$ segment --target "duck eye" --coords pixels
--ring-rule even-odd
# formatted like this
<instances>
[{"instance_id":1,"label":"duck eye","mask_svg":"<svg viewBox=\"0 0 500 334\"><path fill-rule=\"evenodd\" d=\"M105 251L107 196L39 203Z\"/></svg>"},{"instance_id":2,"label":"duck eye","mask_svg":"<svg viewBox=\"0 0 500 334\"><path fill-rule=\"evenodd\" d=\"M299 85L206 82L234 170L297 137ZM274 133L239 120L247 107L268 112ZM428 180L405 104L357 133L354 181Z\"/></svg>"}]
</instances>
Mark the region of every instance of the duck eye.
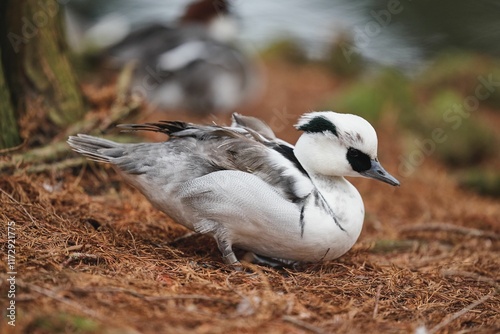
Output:
<instances>
[{"instance_id":1,"label":"duck eye","mask_svg":"<svg viewBox=\"0 0 500 334\"><path fill-rule=\"evenodd\" d=\"M371 160L369 156L361 151L352 147L348 149L346 157L351 166L354 171L359 172L365 171L371 168Z\"/></svg>"},{"instance_id":2,"label":"duck eye","mask_svg":"<svg viewBox=\"0 0 500 334\"><path fill-rule=\"evenodd\" d=\"M349 148L347 154L351 157L355 158L359 156L361 152L358 150L353 148Z\"/></svg>"}]
</instances>

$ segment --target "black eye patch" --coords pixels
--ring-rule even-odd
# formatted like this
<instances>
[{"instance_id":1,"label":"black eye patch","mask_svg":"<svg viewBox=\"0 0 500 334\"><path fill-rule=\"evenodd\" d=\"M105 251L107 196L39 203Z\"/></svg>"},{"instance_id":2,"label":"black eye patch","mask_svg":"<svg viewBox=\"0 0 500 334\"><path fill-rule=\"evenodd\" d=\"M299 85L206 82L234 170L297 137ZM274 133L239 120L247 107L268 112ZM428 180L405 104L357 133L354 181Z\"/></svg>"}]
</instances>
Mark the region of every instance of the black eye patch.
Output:
<instances>
[{"instance_id":1,"label":"black eye patch","mask_svg":"<svg viewBox=\"0 0 500 334\"><path fill-rule=\"evenodd\" d=\"M366 154L357 149L351 147L351 148L348 149L347 154L347 159L353 170L359 173L359 172L363 172L371 168L371 161L370 157Z\"/></svg>"},{"instance_id":2,"label":"black eye patch","mask_svg":"<svg viewBox=\"0 0 500 334\"><path fill-rule=\"evenodd\" d=\"M321 133L327 131L331 132L334 135L338 137L337 129L335 125L327 119L326 118L321 116L317 116L309 121L309 122L304 124L299 127L298 126L298 130L304 131L308 133Z\"/></svg>"}]
</instances>

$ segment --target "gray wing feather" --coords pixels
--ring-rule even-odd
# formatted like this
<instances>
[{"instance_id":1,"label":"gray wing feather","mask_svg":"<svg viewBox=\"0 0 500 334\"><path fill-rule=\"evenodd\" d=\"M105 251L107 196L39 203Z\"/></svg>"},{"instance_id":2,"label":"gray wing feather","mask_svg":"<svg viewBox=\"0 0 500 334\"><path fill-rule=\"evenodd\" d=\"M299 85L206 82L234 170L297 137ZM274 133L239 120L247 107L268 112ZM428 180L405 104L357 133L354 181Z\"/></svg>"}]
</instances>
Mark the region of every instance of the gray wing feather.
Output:
<instances>
[{"instance_id":1,"label":"gray wing feather","mask_svg":"<svg viewBox=\"0 0 500 334\"><path fill-rule=\"evenodd\" d=\"M119 126L123 129L130 131L145 130L165 133L171 137L168 141L161 143L122 144L86 135L80 135L69 138L68 143L75 151L84 155L95 161L111 163L115 165L123 171L130 174L148 174L151 179L155 179L166 173L183 172L190 179L221 170L233 170L253 174L276 189L283 197L295 202L302 199L306 195L303 190L297 191L297 183L310 183L309 178L299 172L294 174L289 172L296 168L288 157L277 151L278 138L275 142L264 137L262 128L252 125L256 130L242 125L236 128L224 127L212 125L197 125L181 122L163 121L156 123L148 123L140 125L131 124ZM156 180L156 182L164 182L167 180ZM245 124L250 123L245 119ZM237 118L241 122L243 118Z\"/></svg>"},{"instance_id":2,"label":"gray wing feather","mask_svg":"<svg viewBox=\"0 0 500 334\"><path fill-rule=\"evenodd\" d=\"M104 139L82 134L78 134L77 136L70 136L67 141L70 146L74 151L83 155L94 161L108 163L110 163L112 158L118 157L123 155L123 145L109 140Z\"/></svg>"},{"instance_id":3,"label":"gray wing feather","mask_svg":"<svg viewBox=\"0 0 500 334\"><path fill-rule=\"evenodd\" d=\"M273 131L266 123L259 119L254 117L246 116L241 115L237 113L232 113L232 127L237 128L249 129L253 130L266 138L270 140L276 140L276 137Z\"/></svg>"},{"instance_id":4,"label":"gray wing feather","mask_svg":"<svg viewBox=\"0 0 500 334\"><path fill-rule=\"evenodd\" d=\"M288 163L288 159L275 151L274 146L283 145L280 139L270 140L269 137L274 137L272 130L263 122L255 118L233 114L233 128L211 125L198 125L181 122L162 121L155 123L149 123L142 125L123 125L119 127L128 130L144 130L165 133L171 137L180 139L189 137L197 139L199 147L203 147L205 152L196 152L205 156L214 170L237 170L253 174L280 190L283 196L293 201L301 199L303 194L298 195L294 186L297 181L295 177L285 172L290 168L295 168ZM290 144L284 143L291 148Z\"/></svg>"}]
</instances>

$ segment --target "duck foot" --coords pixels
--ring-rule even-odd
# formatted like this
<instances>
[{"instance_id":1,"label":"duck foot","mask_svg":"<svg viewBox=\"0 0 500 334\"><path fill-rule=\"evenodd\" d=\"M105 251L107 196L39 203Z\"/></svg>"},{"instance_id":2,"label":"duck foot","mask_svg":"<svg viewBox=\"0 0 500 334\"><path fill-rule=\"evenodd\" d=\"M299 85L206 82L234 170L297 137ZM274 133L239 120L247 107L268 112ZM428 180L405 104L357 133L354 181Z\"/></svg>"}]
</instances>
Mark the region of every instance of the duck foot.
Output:
<instances>
[{"instance_id":1,"label":"duck foot","mask_svg":"<svg viewBox=\"0 0 500 334\"><path fill-rule=\"evenodd\" d=\"M234 270L239 271L243 271L243 267L241 263L237 258L235 254L231 250L231 252L222 256L222 258L225 264L231 266Z\"/></svg>"},{"instance_id":2,"label":"duck foot","mask_svg":"<svg viewBox=\"0 0 500 334\"><path fill-rule=\"evenodd\" d=\"M222 258L224 263L230 266L234 269L238 271L242 271L243 267L234 253L232 249L232 246L230 242L223 237L222 238L223 233L219 234L217 234L214 236L217 243L219 249L222 254Z\"/></svg>"},{"instance_id":3,"label":"duck foot","mask_svg":"<svg viewBox=\"0 0 500 334\"><path fill-rule=\"evenodd\" d=\"M295 268L301 263L297 261L275 258L273 258L260 255L250 252L248 252L245 256L245 257L248 261L256 264L268 266L274 268L281 268L285 267L290 268Z\"/></svg>"}]
</instances>

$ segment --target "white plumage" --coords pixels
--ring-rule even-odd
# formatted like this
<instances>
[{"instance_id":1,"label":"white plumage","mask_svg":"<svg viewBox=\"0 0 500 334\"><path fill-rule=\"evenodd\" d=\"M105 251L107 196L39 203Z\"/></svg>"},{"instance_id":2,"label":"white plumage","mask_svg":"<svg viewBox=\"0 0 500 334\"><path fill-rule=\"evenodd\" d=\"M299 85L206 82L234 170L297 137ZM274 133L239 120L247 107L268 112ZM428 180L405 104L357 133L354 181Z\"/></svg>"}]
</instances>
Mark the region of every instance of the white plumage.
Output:
<instances>
[{"instance_id":1,"label":"white plumage","mask_svg":"<svg viewBox=\"0 0 500 334\"><path fill-rule=\"evenodd\" d=\"M382 168L377 159L377 139L375 131L370 124L358 116L331 112L312 112L302 116L295 127L303 132L295 147L277 138L269 127L260 120L234 114L232 127L197 125L180 122L166 122L120 126L128 130L145 130L163 132L170 136L169 141L157 143L122 144L86 135L71 136L67 142L75 151L95 160L113 164L126 180L140 190L154 206L191 230L212 235L216 240L226 263L237 264L238 260L233 252L233 246L255 253L259 259L285 263L331 260L341 256L351 248L360 234L364 218L364 207L360 194L343 176L365 176L395 185L400 183Z\"/></svg>"}]
</instances>

